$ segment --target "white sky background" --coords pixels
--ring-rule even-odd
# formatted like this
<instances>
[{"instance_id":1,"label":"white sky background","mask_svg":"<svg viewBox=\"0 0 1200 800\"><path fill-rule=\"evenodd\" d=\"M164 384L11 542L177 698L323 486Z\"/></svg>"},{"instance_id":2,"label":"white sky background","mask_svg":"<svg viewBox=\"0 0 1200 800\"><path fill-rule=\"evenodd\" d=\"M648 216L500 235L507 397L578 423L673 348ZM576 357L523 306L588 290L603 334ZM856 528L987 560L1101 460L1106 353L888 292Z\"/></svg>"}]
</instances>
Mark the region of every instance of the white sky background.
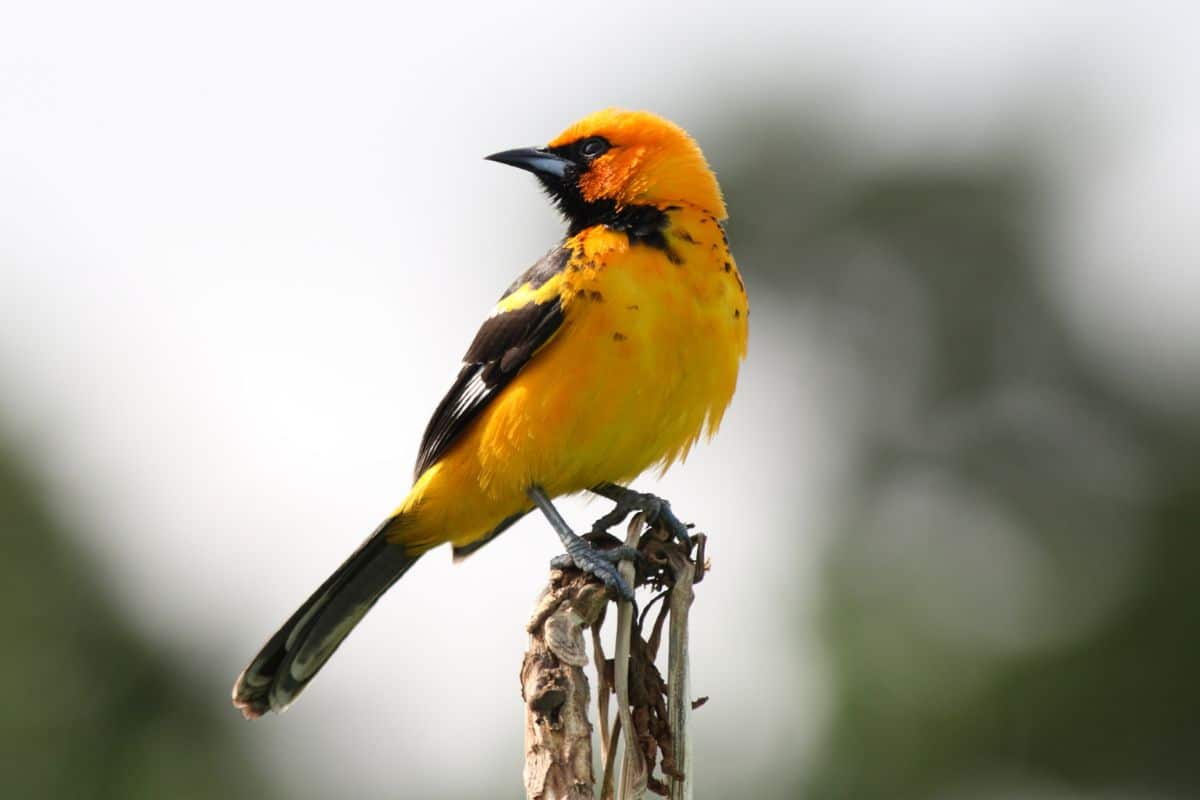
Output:
<instances>
[{"instance_id":1,"label":"white sky background","mask_svg":"<svg viewBox=\"0 0 1200 800\"><path fill-rule=\"evenodd\" d=\"M1009 135L1012 120L1066 95L1079 98L1078 122L1049 131L1063 236L1047 244L1062 267L1049 278L1096 354L1126 356L1120 379L1157 402L1160 388L1193 388L1200 360L1200 241L1196 219L1200 172L1198 6L1063 12L1057 3L927 3L881 12L872 4L814 3L782 10L724 3L693 8L581 3L539 7L371 4L208 3L188 11L157 3L40 3L0 11L0 353L7 418L37 453L137 621L227 683L282 620L404 495L421 431L481 318L503 287L556 240L562 228L528 175L480 160L488 152L545 141L578 116L608 104L651 108L684 123L704 144L726 108L757 102L804 112L813 96L831 100L868 147L886 157L934 150L952 158ZM751 355L722 435L662 483L678 509L714 533L715 574L698 595L695 689L715 698L695 722L740 772L796 756L823 722L821 654L743 624L785 607L811 610L822 517L838 484L837 413L795 319L755 295ZM525 619L556 543L548 527L529 520L459 568L437 551L392 590L288 715L258 723L247 735L267 742L297 788L354 773L379 794L403 780L436 785L448 798L480 789L482 775L504 775L519 793L520 711L516 678ZM765 652L796 682L768 693L755 669ZM737 142L708 138L711 161L737 157ZM774 441L811 441L805 452L776 452ZM581 526L603 508L567 506ZM783 496L789 517L771 515Z\"/></svg>"}]
</instances>

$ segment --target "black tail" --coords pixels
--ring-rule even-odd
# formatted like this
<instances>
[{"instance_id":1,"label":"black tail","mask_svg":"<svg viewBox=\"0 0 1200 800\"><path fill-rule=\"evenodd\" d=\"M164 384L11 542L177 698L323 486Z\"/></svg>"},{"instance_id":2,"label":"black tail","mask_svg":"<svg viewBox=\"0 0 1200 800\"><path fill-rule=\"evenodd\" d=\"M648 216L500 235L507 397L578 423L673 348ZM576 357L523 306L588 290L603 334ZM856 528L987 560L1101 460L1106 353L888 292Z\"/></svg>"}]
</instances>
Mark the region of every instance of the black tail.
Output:
<instances>
[{"instance_id":1,"label":"black tail","mask_svg":"<svg viewBox=\"0 0 1200 800\"><path fill-rule=\"evenodd\" d=\"M384 522L302 605L270 639L237 679L233 688L233 702L248 719L258 718L268 711L283 711L291 704L382 594L410 568L420 555L408 555L402 545L388 542L388 535L403 523L403 517L393 517Z\"/></svg>"}]
</instances>

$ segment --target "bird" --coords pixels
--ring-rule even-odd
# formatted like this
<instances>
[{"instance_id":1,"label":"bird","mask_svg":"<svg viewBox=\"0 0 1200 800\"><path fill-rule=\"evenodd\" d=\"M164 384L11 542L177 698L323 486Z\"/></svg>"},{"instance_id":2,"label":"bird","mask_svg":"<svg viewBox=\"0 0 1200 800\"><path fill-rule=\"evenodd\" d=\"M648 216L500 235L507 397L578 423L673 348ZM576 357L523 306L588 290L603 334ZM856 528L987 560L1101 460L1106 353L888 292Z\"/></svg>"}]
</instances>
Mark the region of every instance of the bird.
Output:
<instances>
[{"instance_id":1,"label":"bird","mask_svg":"<svg viewBox=\"0 0 1200 800\"><path fill-rule=\"evenodd\" d=\"M419 447L411 490L397 508L293 614L240 674L233 688L233 703L248 719L287 709L378 599L428 551L448 542L456 561L472 554L536 508L543 513L563 543L566 562L599 577L615 596L633 597L612 556L574 533L552 502L557 497L590 491L617 504L597 525L614 524L638 509L685 541L689 534L666 500L628 488L628 483L653 466L662 472L683 459L702 436L713 437L730 403L747 349L749 308L745 285L731 254L726 233L726 207L716 178L695 140L678 125L650 112L608 108L583 117L544 146L505 150L485 158L532 173L568 224L564 239L511 283L478 329L452 385L431 416Z\"/></svg>"}]
</instances>

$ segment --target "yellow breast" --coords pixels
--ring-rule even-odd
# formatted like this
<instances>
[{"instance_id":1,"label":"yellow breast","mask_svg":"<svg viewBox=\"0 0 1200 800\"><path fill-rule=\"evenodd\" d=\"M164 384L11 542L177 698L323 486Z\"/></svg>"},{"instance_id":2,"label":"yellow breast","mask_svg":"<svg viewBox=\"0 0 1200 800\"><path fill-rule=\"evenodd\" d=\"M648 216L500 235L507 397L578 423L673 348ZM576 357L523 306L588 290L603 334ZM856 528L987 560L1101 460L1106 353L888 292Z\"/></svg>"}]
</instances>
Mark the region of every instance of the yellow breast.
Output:
<instances>
[{"instance_id":1,"label":"yellow breast","mask_svg":"<svg viewBox=\"0 0 1200 800\"><path fill-rule=\"evenodd\" d=\"M526 466L518 480L536 480L553 493L583 490L602 481L626 481L658 462L664 467L684 455L704 430L714 433L733 394L739 363L746 350L748 306L745 291L716 219L699 212L676 210L666 231L667 249L631 244L624 234L603 228L588 229L569 243L577 251L554 290L562 300L566 318L562 330L517 377L489 412L483 439L483 467L490 483L507 490L513 463Z\"/></svg>"},{"instance_id":2,"label":"yellow breast","mask_svg":"<svg viewBox=\"0 0 1200 800\"><path fill-rule=\"evenodd\" d=\"M457 545L473 541L511 515L530 508L525 488L538 483L553 496L588 489L604 481L627 482L657 463L663 470L685 454L703 432L714 433L733 394L740 362L746 351L748 312L746 293L720 227L711 215L686 209L671 211L665 249L631 244L625 235L602 228L588 229L567 243L576 253L561 273L541 286L520 288L501 302L500 309L559 299L565 309L563 326L489 405L443 458L423 474L400 510L421 509L421 526L407 532L413 546L429 546L448 539Z\"/></svg>"}]
</instances>

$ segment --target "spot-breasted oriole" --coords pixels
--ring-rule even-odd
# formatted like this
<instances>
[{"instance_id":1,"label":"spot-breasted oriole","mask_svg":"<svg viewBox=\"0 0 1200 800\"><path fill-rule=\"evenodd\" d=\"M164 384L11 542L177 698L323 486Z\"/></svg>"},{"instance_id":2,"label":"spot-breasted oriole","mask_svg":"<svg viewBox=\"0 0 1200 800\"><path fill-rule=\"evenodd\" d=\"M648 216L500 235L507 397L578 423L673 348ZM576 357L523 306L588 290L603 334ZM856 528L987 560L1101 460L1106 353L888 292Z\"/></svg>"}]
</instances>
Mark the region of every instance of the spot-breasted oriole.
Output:
<instances>
[{"instance_id":1,"label":"spot-breasted oriole","mask_svg":"<svg viewBox=\"0 0 1200 800\"><path fill-rule=\"evenodd\" d=\"M288 707L379 597L429 549L449 541L456 559L475 551L537 506L549 517L576 565L600 576L615 592L631 594L612 563L570 531L549 500L563 494L592 491L618 501L618 512L640 508L657 515L684 538L688 534L665 502L620 486L656 463L664 470L685 455L703 432L714 433L733 394L748 334L748 300L724 233L725 206L715 177L693 139L678 126L650 113L608 109L582 119L544 147L504 151L487 158L532 172L570 224L564 241L514 281L482 325L467 351L460 373L428 424L419 450L413 487L398 508L297 610L240 675L233 689L233 702L249 719Z\"/></svg>"}]
</instances>

